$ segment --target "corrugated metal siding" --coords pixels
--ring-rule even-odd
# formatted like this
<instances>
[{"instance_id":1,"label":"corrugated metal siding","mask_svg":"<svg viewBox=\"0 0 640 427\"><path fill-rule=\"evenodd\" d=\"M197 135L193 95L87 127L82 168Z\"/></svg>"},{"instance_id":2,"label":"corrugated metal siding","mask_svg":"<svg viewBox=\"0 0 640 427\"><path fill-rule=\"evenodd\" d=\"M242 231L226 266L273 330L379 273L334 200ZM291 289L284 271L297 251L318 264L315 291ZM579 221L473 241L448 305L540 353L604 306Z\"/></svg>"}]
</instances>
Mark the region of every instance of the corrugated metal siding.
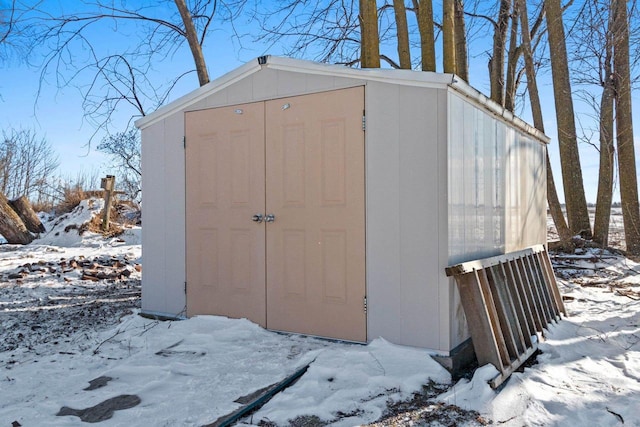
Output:
<instances>
[{"instance_id":1,"label":"corrugated metal siding","mask_svg":"<svg viewBox=\"0 0 640 427\"><path fill-rule=\"evenodd\" d=\"M450 92L449 148L449 253L449 263L457 263L517 250L533 245L546 242L546 184L544 153L546 149L545 144L508 125L494 116L476 107L460 96Z\"/></svg>"}]
</instances>

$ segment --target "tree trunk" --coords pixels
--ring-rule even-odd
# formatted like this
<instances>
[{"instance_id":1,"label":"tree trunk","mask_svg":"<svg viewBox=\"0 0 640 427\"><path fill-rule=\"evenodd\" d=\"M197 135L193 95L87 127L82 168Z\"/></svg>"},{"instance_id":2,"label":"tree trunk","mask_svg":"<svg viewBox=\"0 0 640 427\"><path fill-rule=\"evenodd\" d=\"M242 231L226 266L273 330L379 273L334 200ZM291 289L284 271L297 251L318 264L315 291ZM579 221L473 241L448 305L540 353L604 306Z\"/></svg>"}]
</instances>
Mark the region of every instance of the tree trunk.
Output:
<instances>
[{"instance_id":1,"label":"tree trunk","mask_svg":"<svg viewBox=\"0 0 640 427\"><path fill-rule=\"evenodd\" d=\"M397 47L400 66L401 69L410 69L412 68L410 52L408 28L405 4L403 0L393 0L397 33Z\"/></svg>"},{"instance_id":2,"label":"tree trunk","mask_svg":"<svg viewBox=\"0 0 640 427\"><path fill-rule=\"evenodd\" d=\"M605 77L600 106L600 130L599 134L600 148L599 174L596 205L594 225L593 241L607 247L610 221L614 172L614 109L615 89L611 66L611 43L607 43L604 67ZM613 24L612 18L609 23Z\"/></svg>"},{"instance_id":3,"label":"tree trunk","mask_svg":"<svg viewBox=\"0 0 640 427\"><path fill-rule=\"evenodd\" d=\"M422 71L436 71L436 61L435 46L434 31L432 0L413 0L414 9L416 9L418 26L421 40L420 44L421 48L421 55Z\"/></svg>"},{"instance_id":4,"label":"tree trunk","mask_svg":"<svg viewBox=\"0 0 640 427\"><path fill-rule=\"evenodd\" d=\"M505 90L505 100L504 105L507 110L513 112L515 108L515 100L517 89L517 81L516 77L518 60L520 55L520 49L518 45L518 32L519 10L516 3L513 7L513 12L511 18L511 23L510 40L507 58L507 74Z\"/></svg>"},{"instance_id":5,"label":"tree trunk","mask_svg":"<svg viewBox=\"0 0 640 427\"><path fill-rule=\"evenodd\" d=\"M16 212L23 222L28 230L33 233L42 233L46 231L44 226L33 209L31 204L25 196L22 196L9 202L13 210Z\"/></svg>"},{"instance_id":6,"label":"tree trunk","mask_svg":"<svg viewBox=\"0 0 640 427\"><path fill-rule=\"evenodd\" d=\"M183 21L185 28L185 35L192 53L199 81L200 87L210 82L201 44L198 39L198 36L189 10L184 0L174 0Z\"/></svg>"},{"instance_id":7,"label":"tree trunk","mask_svg":"<svg viewBox=\"0 0 640 427\"><path fill-rule=\"evenodd\" d=\"M545 132L542 111L537 84L536 75L532 52L526 0L517 0L517 7L521 22L522 44L522 48L525 65L525 71L527 79L527 83L534 125L534 127L544 133ZM545 149L547 185L547 200L550 212L558 233L561 242L561 246L564 250L573 251L572 234L567 225L558 197L549 157L548 150Z\"/></svg>"},{"instance_id":8,"label":"tree trunk","mask_svg":"<svg viewBox=\"0 0 640 427\"><path fill-rule=\"evenodd\" d=\"M454 0L443 0L443 21L442 25L443 41L443 63L444 73L456 73L455 39L455 21L454 17L455 13L455 7Z\"/></svg>"},{"instance_id":9,"label":"tree trunk","mask_svg":"<svg viewBox=\"0 0 640 427\"><path fill-rule=\"evenodd\" d=\"M468 73L467 44L466 39L466 32L464 16L464 5L463 0L455 0L454 26L455 44L456 74L466 82L469 80Z\"/></svg>"},{"instance_id":10,"label":"tree trunk","mask_svg":"<svg viewBox=\"0 0 640 427\"><path fill-rule=\"evenodd\" d=\"M558 138L564 191L569 227L573 233L579 234L586 238L591 238L591 229L584 190L577 142L575 121L566 47L566 42L563 24L560 0L547 0L545 4L551 62L554 95L558 132Z\"/></svg>"},{"instance_id":11,"label":"tree trunk","mask_svg":"<svg viewBox=\"0 0 640 427\"><path fill-rule=\"evenodd\" d=\"M379 36L378 31L377 6L375 0L359 0L360 9L360 13L359 17L360 21L361 37L361 68L380 68Z\"/></svg>"},{"instance_id":12,"label":"tree trunk","mask_svg":"<svg viewBox=\"0 0 640 427\"><path fill-rule=\"evenodd\" d=\"M620 185L620 192L627 252L636 255L640 255L640 208L638 198L638 188L635 157L632 118L631 87L629 45L629 32L626 0L612 0L615 19L613 32L614 40L614 72L616 88L616 136L618 147L618 162Z\"/></svg>"},{"instance_id":13,"label":"tree trunk","mask_svg":"<svg viewBox=\"0 0 640 427\"><path fill-rule=\"evenodd\" d=\"M34 237L27 229L21 218L18 215L12 208L4 194L0 193L0 234L11 244L27 244L33 241Z\"/></svg>"},{"instance_id":14,"label":"tree trunk","mask_svg":"<svg viewBox=\"0 0 640 427\"><path fill-rule=\"evenodd\" d=\"M493 51L490 63L490 98L499 104L504 106L504 60L506 41L506 36L509 20L509 15L511 7L511 0L500 0L500 6L496 25L493 38Z\"/></svg>"}]
</instances>

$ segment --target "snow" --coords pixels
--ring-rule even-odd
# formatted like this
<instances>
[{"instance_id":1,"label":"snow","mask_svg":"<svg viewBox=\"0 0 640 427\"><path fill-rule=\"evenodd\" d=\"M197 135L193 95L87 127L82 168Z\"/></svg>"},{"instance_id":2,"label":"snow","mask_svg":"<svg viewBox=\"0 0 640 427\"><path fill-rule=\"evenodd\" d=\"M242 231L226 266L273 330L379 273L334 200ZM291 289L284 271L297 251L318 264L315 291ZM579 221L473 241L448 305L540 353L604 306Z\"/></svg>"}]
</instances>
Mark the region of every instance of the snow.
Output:
<instances>
[{"instance_id":1,"label":"snow","mask_svg":"<svg viewBox=\"0 0 640 427\"><path fill-rule=\"evenodd\" d=\"M160 321L139 316L141 253L139 227L128 227L123 235L108 239L88 231L78 233L84 223L100 212L102 200L84 201L74 212L45 224L50 231L28 246L0 245L0 425L47 426L82 426L78 415L55 416L64 407L83 410L123 395L138 395L140 403L118 411L99 425L201 426L209 424L243 406L235 400L280 381L306 365L310 365L304 376L238 425L293 425L292 420L319 420L339 427L372 423L387 415L394 402L408 401L425 385L435 381L445 391L431 401L425 413L452 405L481 414L482 418L471 416L461 425L480 425L482 419L506 426L596 426L640 425L640 265L617 254L584 248L575 255L553 259L569 317L549 327L541 341L536 363L515 374L496 391L486 383L498 373L491 364L477 369L472 377L452 384L450 375L422 349L399 346L378 338L366 346L267 331L245 319L238 320L215 316L198 316L182 321ZM86 390L91 381L105 376L102 387ZM400 417L402 425L413 425L409 417Z\"/></svg>"}]
</instances>

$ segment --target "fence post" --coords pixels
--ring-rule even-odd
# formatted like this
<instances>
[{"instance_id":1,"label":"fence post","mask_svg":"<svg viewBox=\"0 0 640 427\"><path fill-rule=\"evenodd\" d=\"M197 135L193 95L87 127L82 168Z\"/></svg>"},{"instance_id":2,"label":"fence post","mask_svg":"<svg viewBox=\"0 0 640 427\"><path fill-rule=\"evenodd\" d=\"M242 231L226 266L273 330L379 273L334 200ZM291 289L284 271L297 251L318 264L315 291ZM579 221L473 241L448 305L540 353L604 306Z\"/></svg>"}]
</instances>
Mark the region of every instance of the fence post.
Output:
<instances>
[{"instance_id":1,"label":"fence post","mask_svg":"<svg viewBox=\"0 0 640 427\"><path fill-rule=\"evenodd\" d=\"M102 230L107 231L109 227L109 221L111 209L112 201L112 197L115 186L115 176L111 175L107 175L106 177L101 179L101 188L104 189L104 197L105 203L103 211L102 224Z\"/></svg>"}]
</instances>

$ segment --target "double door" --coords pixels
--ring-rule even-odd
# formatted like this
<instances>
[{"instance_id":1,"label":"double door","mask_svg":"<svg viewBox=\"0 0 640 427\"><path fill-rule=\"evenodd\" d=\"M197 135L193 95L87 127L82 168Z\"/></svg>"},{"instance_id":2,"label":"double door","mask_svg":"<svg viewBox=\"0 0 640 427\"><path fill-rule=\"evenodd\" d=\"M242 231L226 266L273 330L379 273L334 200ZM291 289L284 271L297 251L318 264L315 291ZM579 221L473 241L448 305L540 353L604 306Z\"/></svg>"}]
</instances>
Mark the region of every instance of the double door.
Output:
<instances>
[{"instance_id":1,"label":"double door","mask_svg":"<svg viewBox=\"0 0 640 427\"><path fill-rule=\"evenodd\" d=\"M248 319L270 329L365 342L366 338L365 287L365 219L364 134L362 127L364 87L353 88L233 106L187 112L185 118L186 152L186 215L187 315L212 314Z\"/></svg>"}]
</instances>

